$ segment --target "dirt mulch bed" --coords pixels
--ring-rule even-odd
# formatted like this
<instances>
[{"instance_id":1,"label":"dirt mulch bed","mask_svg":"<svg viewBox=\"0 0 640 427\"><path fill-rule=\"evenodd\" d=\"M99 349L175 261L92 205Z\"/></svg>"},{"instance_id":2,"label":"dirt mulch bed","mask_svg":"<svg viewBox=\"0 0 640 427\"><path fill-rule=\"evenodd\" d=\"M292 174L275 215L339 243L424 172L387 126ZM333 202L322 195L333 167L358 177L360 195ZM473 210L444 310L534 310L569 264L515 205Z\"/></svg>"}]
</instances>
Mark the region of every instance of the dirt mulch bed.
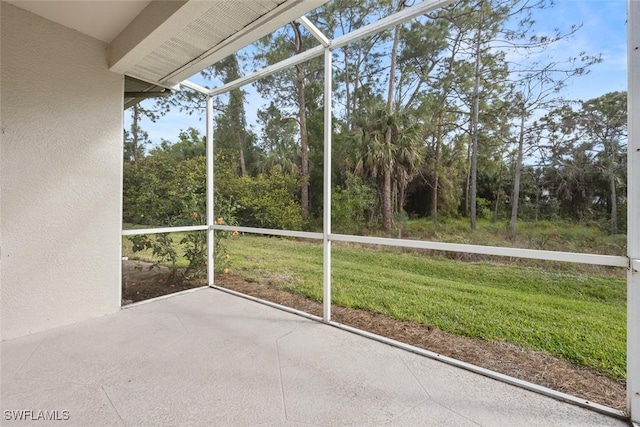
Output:
<instances>
[{"instance_id":1,"label":"dirt mulch bed","mask_svg":"<svg viewBox=\"0 0 640 427\"><path fill-rule=\"evenodd\" d=\"M621 410L626 406L626 384L586 368L578 367L543 353L525 349L503 341L489 341L450 334L435 327L397 320L369 311L332 306L332 317L334 321L406 343L498 372L573 395L594 402ZM151 263L140 261L128 260L123 262L123 305L164 295L206 285L206 279L186 280L178 274L174 279L169 279L169 269L165 267L150 269ZM322 304L278 288L266 281L262 283L249 282L241 277L233 275L216 275L216 285L322 317Z\"/></svg>"},{"instance_id":2,"label":"dirt mulch bed","mask_svg":"<svg viewBox=\"0 0 640 427\"><path fill-rule=\"evenodd\" d=\"M123 260L122 265L123 282L122 297L122 305L125 305L189 289L206 285L206 279L201 278L197 279L186 280L179 271L174 278L170 278L170 269L166 267L162 266L152 268L153 264L145 261L129 260Z\"/></svg>"}]
</instances>

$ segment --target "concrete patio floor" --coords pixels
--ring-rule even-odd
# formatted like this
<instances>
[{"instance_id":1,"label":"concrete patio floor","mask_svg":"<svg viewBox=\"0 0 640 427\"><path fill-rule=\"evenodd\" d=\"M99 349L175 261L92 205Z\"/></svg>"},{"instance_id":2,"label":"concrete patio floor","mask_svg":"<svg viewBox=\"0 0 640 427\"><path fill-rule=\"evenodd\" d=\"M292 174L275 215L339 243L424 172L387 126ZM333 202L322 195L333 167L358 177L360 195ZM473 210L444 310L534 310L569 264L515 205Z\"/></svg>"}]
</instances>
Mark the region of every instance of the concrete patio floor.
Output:
<instances>
[{"instance_id":1,"label":"concrete patio floor","mask_svg":"<svg viewBox=\"0 0 640 427\"><path fill-rule=\"evenodd\" d=\"M284 426L306 425L413 426L627 426L625 422L508 385L313 321L213 289L203 289L132 307L112 315L3 342L1 352L1 393L2 425L127 426ZM68 421L9 421L17 410L31 410L35 419L40 411L57 411L59 419L68 414Z\"/></svg>"}]
</instances>

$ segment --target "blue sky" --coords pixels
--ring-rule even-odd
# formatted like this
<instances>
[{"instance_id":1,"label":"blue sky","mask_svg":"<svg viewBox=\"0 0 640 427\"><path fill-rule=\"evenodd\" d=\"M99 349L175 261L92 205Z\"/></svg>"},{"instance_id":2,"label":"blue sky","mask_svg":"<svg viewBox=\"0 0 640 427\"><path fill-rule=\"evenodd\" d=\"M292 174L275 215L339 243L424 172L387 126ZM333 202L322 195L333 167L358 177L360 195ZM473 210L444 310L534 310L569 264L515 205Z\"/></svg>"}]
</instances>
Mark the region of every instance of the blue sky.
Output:
<instances>
[{"instance_id":1,"label":"blue sky","mask_svg":"<svg viewBox=\"0 0 640 427\"><path fill-rule=\"evenodd\" d=\"M554 7L539 13L536 17L537 22L536 27L543 31L549 31L557 27L563 28L571 24L583 24L582 28L569 40L561 42L547 53L559 59L564 59L583 51L591 55L601 54L603 61L593 66L589 74L578 78L568 84L563 94L568 99L590 99L611 91L625 91L627 86L626 59L626 0L556 0ZM143 121L142 128L148 132L152 144L158 144L162 138L175 141L179 132L194 126L204 134L204 118L173 111L154 123ZM252 86L243 88L248 92L247 101L247 123L254 123L257 109L267 102L259 98ZM199 76L193 76L192 81L212 86L211 82L206 82ZM130 110L125 112L125 128L130 127Z\"/></svg>"},{"instance_id":2,"label":"blue sky","mask_svg":"<svg viewBox=\"0 0 640 427\"><path fill-rule=\"evenodd\" d=\"M540 17L539 22L556 26L560 26L569 22L574 23L582 23L583 27L578 32L573 39L563 43L555 49L560 54L573 54L583 51L593 54L601 53L603 59L602 63L594 65L588 75L577 78L569 86L565 92L566 97L572 99L590 99L611 91L625 91L627 87L627 75L626 12L627 2L623 0L558 0L554 8L547 11L544 17Z\"/></svg>"}]
</instances>

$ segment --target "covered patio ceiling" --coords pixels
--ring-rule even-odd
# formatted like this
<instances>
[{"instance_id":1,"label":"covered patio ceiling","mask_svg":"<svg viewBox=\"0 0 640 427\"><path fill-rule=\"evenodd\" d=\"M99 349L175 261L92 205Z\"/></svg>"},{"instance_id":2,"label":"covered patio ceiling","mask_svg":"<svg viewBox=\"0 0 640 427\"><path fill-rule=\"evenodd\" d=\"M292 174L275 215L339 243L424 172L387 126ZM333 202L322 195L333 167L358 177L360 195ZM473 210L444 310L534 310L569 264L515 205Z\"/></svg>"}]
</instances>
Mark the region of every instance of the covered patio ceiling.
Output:
<instances>
[{"instance_id":1,"label":"covered patio ceiling","mask_svg":"<svg viewBox=\"0 0 640 427\"><path fill-rule=\"evenodd\" d=\"M122 1L40 1L8 0L14 5L107 43L107 58L110 70L150 84L147 88L138 88L141 92L158 89L153 87L175 88L182 81L310 11L324 4L328 0L250 0L214 1L196 0L154 1L144 0Z\"/></svg>"}]
</instances>

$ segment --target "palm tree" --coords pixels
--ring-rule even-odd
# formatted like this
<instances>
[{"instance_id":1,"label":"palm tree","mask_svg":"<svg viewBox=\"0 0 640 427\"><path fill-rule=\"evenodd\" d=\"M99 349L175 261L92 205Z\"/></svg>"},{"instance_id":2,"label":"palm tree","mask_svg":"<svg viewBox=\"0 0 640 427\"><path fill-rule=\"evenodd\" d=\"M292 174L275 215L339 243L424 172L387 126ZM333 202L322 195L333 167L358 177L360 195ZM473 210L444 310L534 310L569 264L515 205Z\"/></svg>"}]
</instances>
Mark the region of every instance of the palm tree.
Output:
<instances>
[{"instance_id":1,"label":"palm tree","mask_svg":"<svg viewBox=\"0 0 640 427\"><path fill-rule=\"evenodd\" d=\"M300 172L299 165L300 149L290 149L281 145L279 145L266 152L260 153L256 163L256 167L259 173L265 173L276 172L284 174L296 175Z\"/></svg>"},{"instance_id":2,"label":"palm tree","mask_svg":"<svg viewBox=\"0 0 640 427\"><path fill-rule=\"evenodd\" d=\"M388 113L385 108L380 106L373 109L358 121L353 140L355 159L355 173L364 177L370 176L376 178L382 175L383 185L381 197L383 227L387 232L391 227L392 204L392 180L397 186L398 201L396 209L401 210L404 204L405 191L408 184L418 171L424 158L420 125L412 114L405 110ZM388 131L392 138L384 138Z\"/></svg>"}]
</instances>

